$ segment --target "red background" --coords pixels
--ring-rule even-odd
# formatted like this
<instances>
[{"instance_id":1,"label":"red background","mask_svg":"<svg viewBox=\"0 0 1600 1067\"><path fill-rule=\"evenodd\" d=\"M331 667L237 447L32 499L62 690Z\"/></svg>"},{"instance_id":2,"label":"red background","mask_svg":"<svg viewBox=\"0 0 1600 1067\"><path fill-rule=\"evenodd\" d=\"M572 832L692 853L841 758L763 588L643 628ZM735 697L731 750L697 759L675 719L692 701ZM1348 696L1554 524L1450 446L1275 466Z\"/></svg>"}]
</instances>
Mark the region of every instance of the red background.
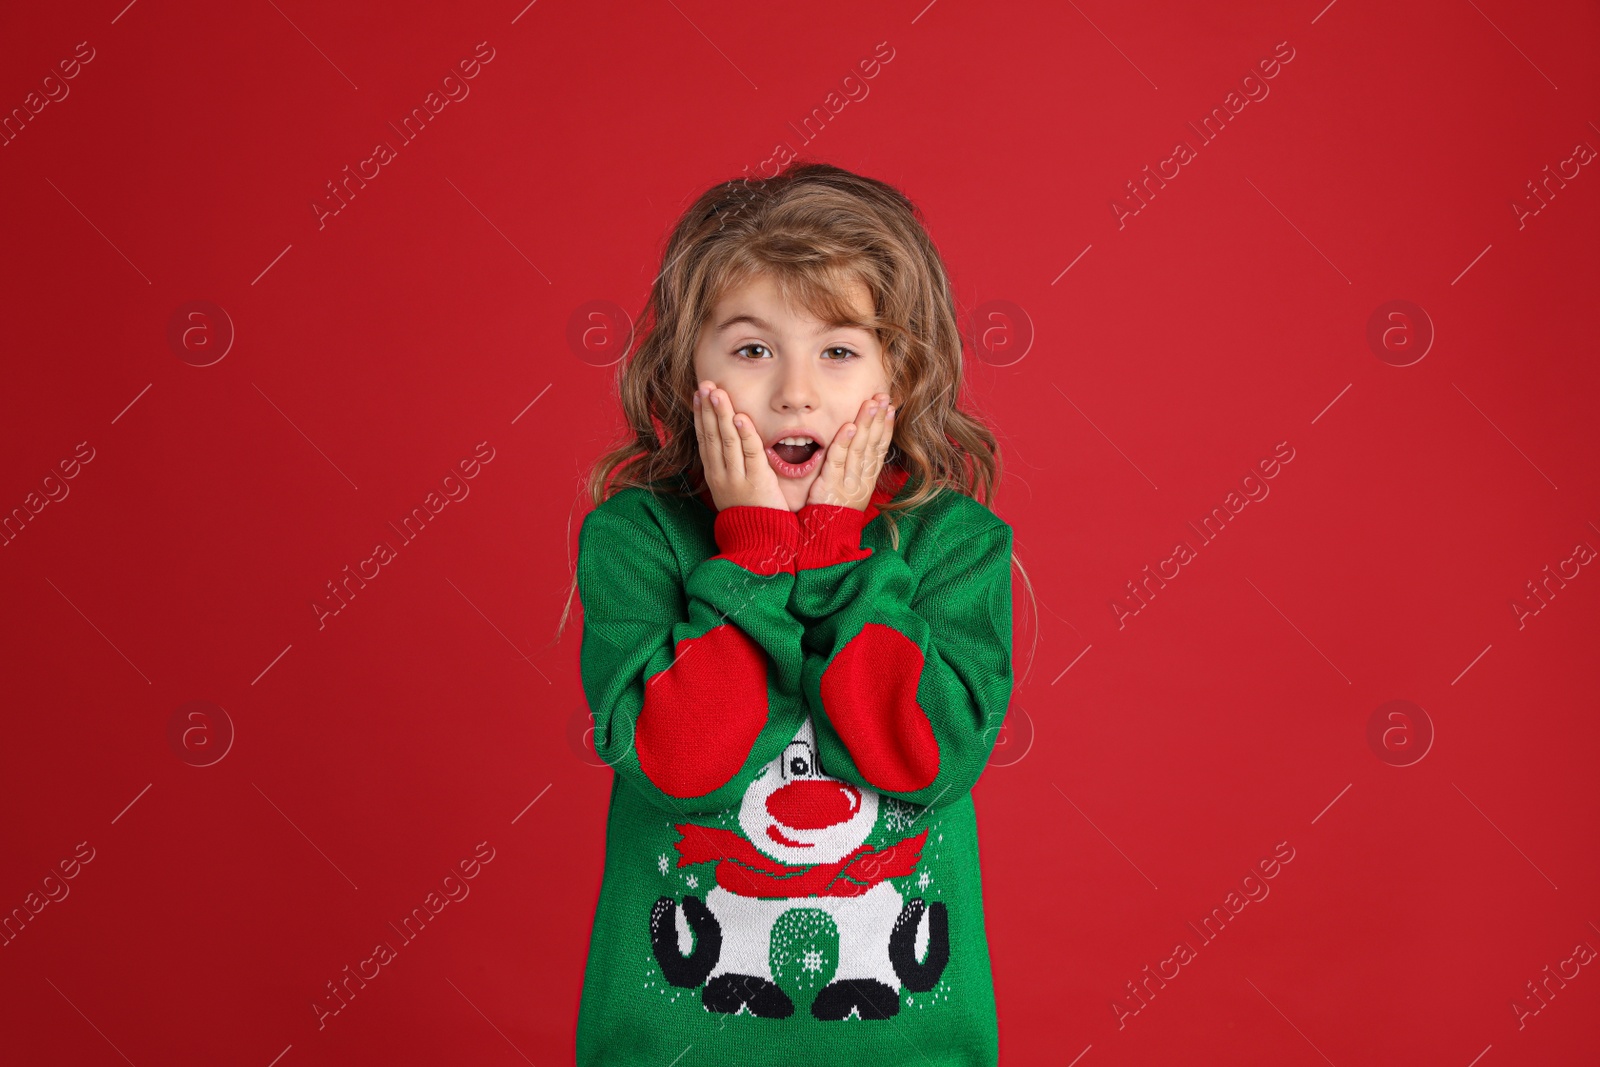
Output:
<instances>
[{"instance_id":1,"label":"red background","mask_svg":"<svg viewBox=\"0 0 1600 1067\"><path fill-rule=\"evenodd\" d=\"M583 758L578 614L558 643L587 467L621 425L610 387L622 330L584 329L592 307L639 311L675 215L709 183L762 168L778 145L895 183L923 207L973 336L967 403L1001 434L1007 474L997 501L1040 599L1037 628L1018 584L1017 687L1007 730L977 794L1004 1063L1569 1064L1600 1055L1600 977L1587 965L1520 1025L1511 1003L1583 943L1600 948L1595 772L1600 577L1588 565L1521 620L1512 604L1581 545L1599 546L1593 324L1600 175L1561 161L1599 145L1595 5L1505 3L1076 5L613 3L207 5L109 2L10 8L0 21L0 107L9 115L85 40L95 57L0 150L6 317L0 514L71 490L9 530L0 554L6 621L2 912L66 887L0 949L0 1023L8 1063L549 1063L570 1060L612 774ZM312 1004L485 841L493 856L427 929L319 1031ZM322 226L310 205L484 41L494 53L468 87ZM330 619L312 606L405 515L447 485L469 487ZM1210 945L1190 930L1283 841L1295 855ZM1211 544L1190 530L1283 441L1294 455ZM1210 144L1190 130L1283 42L1294 54ZM1198 955L1121 1026L1113 1003L1183 938ZM1113 203L1182 137L1197 156L1120 225ZM794 131L883 41L894 54L808 142ZM1111 606L1182 538L1197 555L1131 618ZM1418 308L1374 348L1368 321L1392 299ZM1392 699L1420 709L1374 744L1368 723ZM1518 220L1547 164L1571 178ZM175 741L171 724L191 700L217 706ZM83 841L94 853L71 880L46 881ZM446 483L482 441L493 459Z\"/></svg>"}]
</instances>

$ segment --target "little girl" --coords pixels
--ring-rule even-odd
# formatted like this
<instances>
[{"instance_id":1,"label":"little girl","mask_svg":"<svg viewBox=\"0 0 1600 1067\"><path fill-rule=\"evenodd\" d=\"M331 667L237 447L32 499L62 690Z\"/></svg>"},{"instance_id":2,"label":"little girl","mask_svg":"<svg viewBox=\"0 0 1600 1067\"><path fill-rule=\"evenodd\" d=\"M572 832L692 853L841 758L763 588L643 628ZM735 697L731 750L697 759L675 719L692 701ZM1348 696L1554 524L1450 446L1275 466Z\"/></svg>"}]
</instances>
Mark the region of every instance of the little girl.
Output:
<instances>
[{"instance_id":1,"label":"little girl","mask_svg":"<svg viewBox=\"0 0 1600 1067\"><path fill-rule=\"evenodd\" d=\"M958 407L962 353L946 271L911 202L890 186L825 164L799 164L768 180L720 184L703 194L676 225L651 293L640 344L619 370L619 391L633 438L601 459L590 479L595 508L582 523L576 579L584 614L581 672L599 754L614 768L602 888L595 915L578 1020L577 1063L586 1065L995 1065L998 1039L971 790L992 750L1012 693L1011 528L976 498L991 499L999 468L995 435Z\"/></svg>"}]
</instances>

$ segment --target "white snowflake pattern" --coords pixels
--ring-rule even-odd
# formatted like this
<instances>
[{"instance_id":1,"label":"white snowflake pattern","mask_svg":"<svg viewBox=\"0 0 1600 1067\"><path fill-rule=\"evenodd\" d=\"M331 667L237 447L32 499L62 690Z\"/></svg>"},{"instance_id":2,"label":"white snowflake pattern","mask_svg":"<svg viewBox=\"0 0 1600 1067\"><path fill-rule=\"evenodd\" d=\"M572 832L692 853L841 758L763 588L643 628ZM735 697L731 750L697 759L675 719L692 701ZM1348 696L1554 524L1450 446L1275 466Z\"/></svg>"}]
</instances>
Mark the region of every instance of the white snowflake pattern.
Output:
<instances>
[{"instance_id":1,"label":"white snowflake pattern","mask_svg":"<svg viewBox=\"0 0 1600 1067\"><path fill-rule=\"evenodd\" d=\"M669 863L669 857L664 853L658 856L657 864L659 871L663 876L667 874Z\"/></svg>"},{"instance_id":2,"label":"white snowflake pattern","mask_svg":"<svg viewBox=\"0 0 1600 1067\"><path fill-rule=\"evenodd\" d=\"M697 888L698 884L698 877L694 874L689 874L686 878L687 885L691 888Z\"/></svg>"},{"instance_id":3,"label":"white snowflake pattern","mask_svg":"<svg viewBox=\"0 0 1600 1067\"><path fill-rule=\"evenodd\" d=\"M931 881L931 876L927 869L923 869L918 878L917 883L920 889L925 890Z\"/></svg>"},{"instance_id":4,"label":"white snowflake pattern","mask_svg":"<svg viewBox=\"0 0 1600 1067\"><path fill-rule=\"evenodd\" d=\"M913 805L891 798L885 798L884 817L885 828L892 833L896 833L909 829L916 821L916 810Z\"/></svg>"},{"instance_id":5,"label":"white snowflake pattern","mask_svg":"<svg viewBox=\"0 0 1600 1067\"><path fill-rule=\"evenodd\" d=\"M806 971L815 973L821 970L823 965L822 953L814 948L804 953L802 960L802 966Z\"/></svg>"}]
</instances>

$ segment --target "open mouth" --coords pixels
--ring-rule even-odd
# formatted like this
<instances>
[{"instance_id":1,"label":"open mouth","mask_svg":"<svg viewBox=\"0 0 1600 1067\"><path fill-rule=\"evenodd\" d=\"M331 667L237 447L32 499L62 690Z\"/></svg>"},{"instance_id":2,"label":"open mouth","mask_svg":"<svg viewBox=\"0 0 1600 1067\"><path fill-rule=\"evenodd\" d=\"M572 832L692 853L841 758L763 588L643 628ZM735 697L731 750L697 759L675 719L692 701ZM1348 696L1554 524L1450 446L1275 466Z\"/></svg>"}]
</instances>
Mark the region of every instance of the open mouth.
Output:
<instances>
[{"instance_id":1,"label":"open mouth","mask_svg":"<svg viewBox=\"0 0 1600 1067\"><path fill-rule=\"evenodd\" d=\"M779 444L774 446L774 450L781 459L788 463L798 466L802 465L821 447L814 441L808 441L803 445Z\"/></svg>"},{"instance_id":2,"label":"open mouth","mask_svg":"<svg viewBox=\"0 0 1600 1067\"><path fill-rule=\"evenodd\" d=\"M768 446L767 453L775 472L784 477L795 478L804 477L812 472L822 451L822 445L814 439L801 435L782 439L791 442L799 441L803 443L778 443Z\"/></svg>"}]
</instances>

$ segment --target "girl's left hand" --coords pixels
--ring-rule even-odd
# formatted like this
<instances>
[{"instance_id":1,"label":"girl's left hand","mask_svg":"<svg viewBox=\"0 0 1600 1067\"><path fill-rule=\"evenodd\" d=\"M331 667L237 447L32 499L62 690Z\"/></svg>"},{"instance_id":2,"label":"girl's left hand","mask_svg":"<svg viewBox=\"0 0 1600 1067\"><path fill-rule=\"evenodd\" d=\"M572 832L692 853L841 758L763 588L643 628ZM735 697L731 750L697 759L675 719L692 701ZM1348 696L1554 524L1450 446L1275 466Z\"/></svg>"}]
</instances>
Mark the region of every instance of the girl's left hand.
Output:
<instances>
[{"instance_id":1,"label":"girl's left hand","mask_svg":"<svg viewBox=\"0 0 1600 1067\"><path fill-rule=\"evenodd\" d=\"M822 458L819 473L808 491L807 504L842 505L864 511L871 498L886 459L894 428L894 410L887 393L879 393L863 403L857 421L842 425Z\"/></svg>"}]
</instances>

